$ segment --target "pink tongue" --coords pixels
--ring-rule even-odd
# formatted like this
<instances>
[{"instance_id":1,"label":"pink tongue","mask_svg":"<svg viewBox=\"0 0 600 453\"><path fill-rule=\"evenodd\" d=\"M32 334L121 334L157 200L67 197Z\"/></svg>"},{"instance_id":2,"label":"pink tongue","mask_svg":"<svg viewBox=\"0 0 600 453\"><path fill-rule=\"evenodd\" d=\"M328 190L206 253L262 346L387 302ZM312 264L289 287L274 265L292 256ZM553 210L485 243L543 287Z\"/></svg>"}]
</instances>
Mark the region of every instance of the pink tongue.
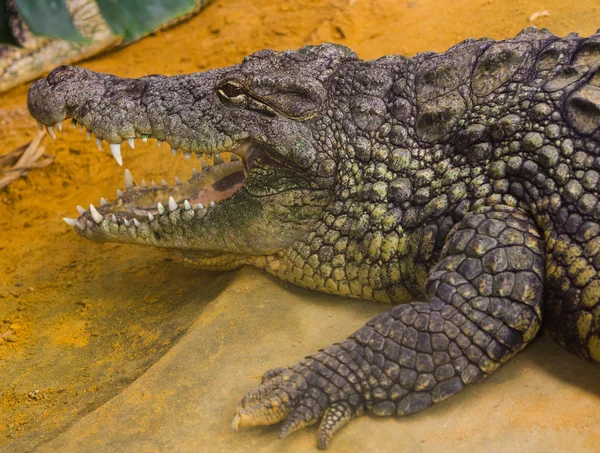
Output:
<instances>
[{"instance_id":1,"label":"pink tongue","mask_svg":"<svg viewBox=\"0 0 600 453\"><path fill-rule=\"evenodd\" d=\"M243 186L244 182L243 181L229 187L225 190L215 190L213 186L206 187L201 189L193 198L188 199L190 203L196 204L201 203L204 205L210 203L211 200L217 202L230 197L238 190Z\"/></svg>"}]
</instances>

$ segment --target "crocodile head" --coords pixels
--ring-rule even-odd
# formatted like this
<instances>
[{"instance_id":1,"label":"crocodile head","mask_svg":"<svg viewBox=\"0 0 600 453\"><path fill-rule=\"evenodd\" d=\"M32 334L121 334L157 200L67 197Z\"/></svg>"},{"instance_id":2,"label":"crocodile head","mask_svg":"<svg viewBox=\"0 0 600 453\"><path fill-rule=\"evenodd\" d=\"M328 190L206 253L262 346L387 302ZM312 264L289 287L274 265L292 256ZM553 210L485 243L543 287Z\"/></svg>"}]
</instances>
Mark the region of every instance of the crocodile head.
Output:
<instances>
[{"instance_id":1,"label":"crocodile head","mask_svg":"<svg viewBox=\"0 0 600 453\"><path fill-rule=\"evenodd\" d=\"M121 143L139 138L167 142L175 152L181 149L188 158L194 153L205 167L188 181L172 187L142 184L137 186L126 170L126 188L115 201L81 211L79 219L64 219L81 235L94 241L143 244L179 250L189 257L193 255L196 266L208 268L231 268L284 250L306 235L332 199L336 182L336 165L332 157L331 141L325 134L329 120L327 113L329 102L326 86L337 65L357 57L348 48L326 44L282 52L262 51L247 57L240 65L199 73L170 77L152 75L136 79L126 79L73 66L61 66L31 86L28 96L28 107L33 117L53 135L64 119L70 118L96 136L99 143L106 139L118 164L122 164Z\"/></svg>"}]
</instances>

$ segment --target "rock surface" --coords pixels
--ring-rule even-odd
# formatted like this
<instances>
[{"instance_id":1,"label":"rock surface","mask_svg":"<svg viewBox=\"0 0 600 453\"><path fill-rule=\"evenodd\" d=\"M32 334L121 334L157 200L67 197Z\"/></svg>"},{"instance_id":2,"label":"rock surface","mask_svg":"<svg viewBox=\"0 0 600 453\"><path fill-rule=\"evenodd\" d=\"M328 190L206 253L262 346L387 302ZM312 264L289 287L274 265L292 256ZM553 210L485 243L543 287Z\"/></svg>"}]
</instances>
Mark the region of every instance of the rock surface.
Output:
<instances>
[{"instance_id":1,"label":"rock surface","mask_svg":"<svg viewBox=\"0 0 600 453\"><path fill-rule=\"evenodd\" d=\"M243 429L236 433L230 431L230 421L239 397L255 384L265 369L293 363L302 357L349 334L384 307L368 302L346 300L281 285L254 269L242 269L224 292L210 302L182 339L141 377L112 400L80 420L64 433L39 449L38 453L147 452L303 452L315 450L316 427L303 430L282 441L277 439L278 427ZM529 348L486 381L418 415L401 418L362 417L345 427L334 440L330 450L334 452L436 452L441 451L464 452L483 451L487 452L597 451L600 439L596 421L600 415L600 388L597 368L563 351L546 336L542 336Z\"/></svg>"}]
</instances>

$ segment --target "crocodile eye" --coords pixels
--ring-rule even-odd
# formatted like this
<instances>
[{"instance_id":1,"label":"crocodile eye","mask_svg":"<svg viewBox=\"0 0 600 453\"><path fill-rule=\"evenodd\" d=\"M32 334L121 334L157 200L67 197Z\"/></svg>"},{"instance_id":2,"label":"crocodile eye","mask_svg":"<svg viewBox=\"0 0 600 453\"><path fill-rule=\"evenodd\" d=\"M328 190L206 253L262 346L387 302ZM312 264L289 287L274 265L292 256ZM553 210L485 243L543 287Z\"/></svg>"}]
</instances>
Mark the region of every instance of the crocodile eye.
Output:
<instances>
[{"instance_id":1,"label":"crocodile eye","mask_svg":"<svg viewBox=\"0 0 600 453\"><path fill-rule=\"evenodd\" d=\"M271 107L266 104L259 99L255 98L252 94L246 92L244 88L234 81L227 81L218 87L217 92L222 101L244 108L252 110L267 116L276 116L276 114Z\"/></svg>"},{"instance_id":2,"label":"crocodile eye","mask_svg":"<svg viewBox=\"0 0 600 453\"><path fill-rule=\"evenodd\" d=\"M232 82L227 82L218 88L218 94L224 99L231 101L243 101L246 97L246 95L242 88L236 84Z\"/></svg>"}]
</instances>

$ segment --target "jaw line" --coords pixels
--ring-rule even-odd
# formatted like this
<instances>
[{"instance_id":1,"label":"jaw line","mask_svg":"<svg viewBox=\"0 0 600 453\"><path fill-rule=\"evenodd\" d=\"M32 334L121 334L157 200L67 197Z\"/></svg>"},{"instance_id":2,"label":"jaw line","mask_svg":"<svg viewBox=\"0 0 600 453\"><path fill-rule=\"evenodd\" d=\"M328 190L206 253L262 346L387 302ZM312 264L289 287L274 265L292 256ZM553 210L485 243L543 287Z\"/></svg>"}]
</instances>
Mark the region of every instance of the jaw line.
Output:
<instances>
[{"instance_id":1,"label":"jaw line","mask_svg":"<svg viewBox=\"0 0 600 453\"><path fill-rule=\"evenodd\" d=\"M171 213L179 209L203 217L206 213L234 195L243 185L249 174L247 157L249 150L256 143L246 140L223 152L230 153L230 159L226 163L217 150L207 151L203 153L194 151L199 160L200 172L193 169L193 177L185 183L176 178L176 185L170 187L163 178L160 185L153 181L150 185L143 180L140 186L136 184L130 171L125 169L125 191L117 190L117 199L109 203L102 197L99 208L92 205L87 209L77 206L80 216L76 219L64 218L65 222L74 227L81 234L93 240L95 239L85 234L86 230L96 230L103 227L105 222L109 222L119 227L123 226L128 229L144 227L160 220L160 216ZM184 151L187 160L192 154ZM163 144L157 140L158 147ZM174 149L173 156L178 153ZM149 137L144 137L144 142Z\"/></svg>"},{"instance_id":2,"label":"jaw line","mask_svg":"<svg viewBox=\"0 0 600 453\"><path fill-rule=\"evenodd\" d=\"M236 143L236 148L228 148L227 152L241 159L234 162L220 163L212 166L208 164L189 181L172 187L147 184L136 185L129 170L125 171L126 188L124 192L118 191L118 199L108 204L103 198L98 208L92 205L87 209L78 207L81 215L76 219L64 219L80 235L95 242L114 242L152 246L182 252L192 255L196 252L206 252L214 256L202 256L202 264L195 267L208 268L210 263L222 256L236 257L236 263L243 257L255 259L260 256L272 255L290 246L306 227L314 213L309 209L309 219L302 213L300 229L291 226L287 219L280 219L284 213L301 210L304 206L285 201L282 206L265 209L265 204L271 196L284 196L288 189L255 197L244 187L247 177L260 177L260 168L252 170L256 162L262 162L262 157L257 159L252 156L264 156L268 161L274 150L267 144L249 139ZM220 184L224 186L219 190L223 196L209 201L201 192L209 187L213 189ZM218 148L204 154L201 159L214 161L218 154ZM289 187L294 190L304 190L300 188ZM281 231L277 228L282 220ZM234 181L226 181L230 176Z\"/></svg>"}]
</instances>

